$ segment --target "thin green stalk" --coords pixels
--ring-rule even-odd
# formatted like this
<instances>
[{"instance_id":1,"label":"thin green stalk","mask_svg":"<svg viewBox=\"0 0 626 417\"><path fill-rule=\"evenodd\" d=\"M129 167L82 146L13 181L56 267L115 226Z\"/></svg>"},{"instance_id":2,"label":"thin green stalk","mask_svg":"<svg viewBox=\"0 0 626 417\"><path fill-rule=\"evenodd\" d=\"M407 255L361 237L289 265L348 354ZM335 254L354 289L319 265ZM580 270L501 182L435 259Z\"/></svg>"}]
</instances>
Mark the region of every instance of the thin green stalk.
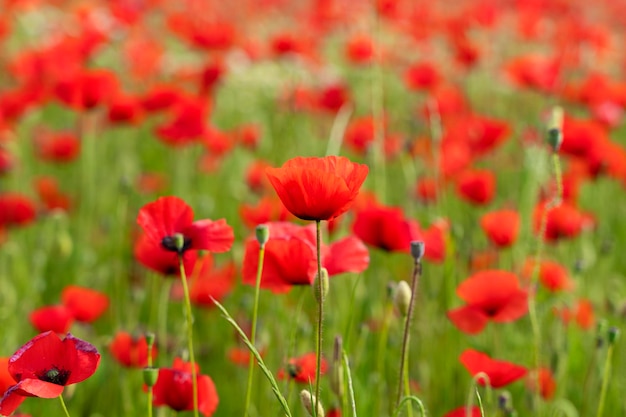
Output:
<instances>
[{"instance_id":1,"label":"thin green stalk","mask_svg":"<svg viewBox=\"0 0 626 417\"><path fill-rule=\"evenodd\" d=\"M384 145L385 134L383 121L384 115L384 93L382 65L380 61L380 49L375 50L375 59L372 64L371 68L372 74L371 89L371 99L372 113L374 124L374 151L372 154L375 177L375 188L382 203L386 202L386 185ZM379 18L376 12L374 18L373 32L374 44L378 46L381 44L380 39Z\"/></svg>"},{"instance_id":2,"label":"thin green stalk","mask_svg":"<svg viewBox=\"0 0 626 417\"><path fill-rule=\"evenodd\" d=\"M421 415L421 417L426 417L426 411L422 401L417 397L415 396L405 396L400 403L394 414L394 417L398 417L403 405L406 403L412 409L411 405L408 403L412 402L416 403L418 405Z\"/></svg>"},{"instance_id":3,"label":"thin green stalk","mask_svg":"<svg viewBox=\"0 0 626 417\"><path fill-rule=\"evenodd\" d=\"M488 389L488 399L490 396L491 384L488 376L484 372L480 372L474 376L472 380L472 384L469 392L467 401L466 406L466 417L471 417L471 410L473 406L473 397L475 393L477 400L481 415L481 417L485 417L485 414L481 396L478 389L478 383L481 379L485 381Z\"/></svg>"},{"instance_id":4,"label":"thin green stalk","mask_svg":"<svg viewBox=\"0 0 626 417\"><path fill-rule=\"evenodd\" d=\"M313 409L317 411L320 400L321 359L322 357L322 345L323 323L323 312L324 290L322 280L321 253L321 220L316 220L316 247L317 269L316 289L318 296L318 300L317 335L316 358L315 398L315 403Z\"/></svg>"},{"instance_id":5,"label":"thin green stalk","mask_svg":"<svg viewBox=\"0 0 626 417\"><path fill-rule=\"evenodd\" d=\"M351 412L351 417L357 417L356 406L353 383L349 364L349 360L347 355L345 351L343 351L342 354L343 363L344 367L344 371L347 379L348 387L348 393L349 401Z\"/></svg>"},{"instance_id":6,"label":"thin green stalk","mask_svg":"<svg viewBox=\"0 0 626 417\"><path fill-rule=\"evenodd\" d=\"M405 322L400 363L399 378L396 403L396 410L399 406L401 401L403 389L402 388L404 377L404 370L406 365L409 346L410 332L410 324L414 309L418 285L422 270L421 256L414 256L414 265L411 289L411 296Z\"/></svg>"},{"instance_id":7,"label":"thin green stalk","mask_svg":"<svg viewBox=\"0 0 626 417\"><path fill-rule=\"evenodd\" d=\"M62 408L66 416L66 417L70 417L70 415L64 401L62 394L57 398L59 398Z\"/></svg>"},{"instance_id":8,"label":"thin green stalk","mask_svg":"<svg viewBox=\"0 0 626 417\"><path fill-rule=\"evenodd\" d=\"M197 372L193 344L193 319L188 284L183 262L182 253L178 255L179 262L179 266L181 279L183 287L185 303L186 320L187 324L187 334L189 355L191 367L194 414L194 417L199 417L198 404Z\"/></svg>"},{"instance_id":9,"label":"thin green stalk","mask_svg":"<svg viewBox=\"0 0 626 417\"><path fill-rule=\"evenodd\" d=\"M146 339L148 348L147 355L147 368L148 372L157 372L153 367L153 358L154 334L145 334ZM153 417L153 388L155 381L151 381L147 384L148 386L148 417ZM146 378L143 382L146 383ZM144 373L147 372L144 369ZM144 378L146 377L145 373Z\"/></svg>"},{"instance_id":10,"label":"thin green stalk","mask_svg":"<svg viewBox=\"0 0 626 417\"><path fill-rule=\"evenodd\" d=\"M614 343L610 342L607 349L607 353L604 365L601 390L596 417L602 417L608 389L608 385L610 380L611 374L611 366L612 358L614 347Z\"/></svg>"},{"instance_id":11,"label":"thin green stalk","mask_svg":"<svg viewBox=\"0 0 626 417\"><path fill-rule=\"evenodd\" d=\"M265 244L260 244L259 250L259 254L255 287L255 292L253 309L251 333L251 341L253 345L256 345L256 333L260 287L265 251ZM253 383L254 365L254 357L250 355L246 399L244 417L248 415L251 398L252 387Z\"/></svg>"}]
</instances>

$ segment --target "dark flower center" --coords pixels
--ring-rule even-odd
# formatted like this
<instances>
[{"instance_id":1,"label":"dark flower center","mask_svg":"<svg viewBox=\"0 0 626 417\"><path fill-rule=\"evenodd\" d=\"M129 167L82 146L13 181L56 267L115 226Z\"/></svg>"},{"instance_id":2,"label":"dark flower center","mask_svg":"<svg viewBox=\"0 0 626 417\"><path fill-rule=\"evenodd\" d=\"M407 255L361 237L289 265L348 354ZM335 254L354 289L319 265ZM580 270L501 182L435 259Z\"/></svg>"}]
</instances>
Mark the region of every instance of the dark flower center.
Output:
<instances>
[{"instance_id":1,"label":"dark flower center","mask_svg":"<svg viewBox=\"0 0 626 417\"><path fill-rule=\"evenodd\" d=\"M71 373L70 371L66 370L58 369L56 366L48 370L40 372L38 376L39 379L48 382L58 385L65 386L68 379Z\"/></svg>"},{"instance_id":2,"label":"dark flower center","mask_svg":"<svg viewBox=\"0 0 626 417\"><path fill-rule=\"evenodd\" d=\"M191 239L181 234L178 233L171 236L167 236L162 239L161 245L165 250L170 251L176 252L179 254L181 254L191 247Z\"/></svg>"}]
</instances>

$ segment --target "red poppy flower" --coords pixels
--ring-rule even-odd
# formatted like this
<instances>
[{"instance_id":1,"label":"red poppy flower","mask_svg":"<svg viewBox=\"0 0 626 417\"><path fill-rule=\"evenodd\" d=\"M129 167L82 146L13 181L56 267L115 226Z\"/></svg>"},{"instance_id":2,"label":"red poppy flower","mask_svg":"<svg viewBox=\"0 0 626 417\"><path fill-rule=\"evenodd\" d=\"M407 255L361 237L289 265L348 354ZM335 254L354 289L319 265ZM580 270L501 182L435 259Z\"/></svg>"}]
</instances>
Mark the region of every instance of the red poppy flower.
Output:
<instances>
[{"instance_id":1,"label":"red poppy flower","mask_svg":"<svg viewBox=\"0 0 626 417\"><path fill-rule=\"evenodd\" d=\"M407 71L405 75L405 82L410 90L431 90L435 88L440 81L441 77L433 64L429 62L420 62L412 65Z\"/></svg>"},{"instance_id":2,"label":"red poppy flower","mask_svg":"<svg viewBox=\"0 0 626 417\"><path fill-rule=\"evenodd\" d=\"M67 212L71 209L72 203L70 196L69 196L59 189L58 183L56 179L52 177L36 177L34 186L41 201L47 211L61 210Z\"/></svg>"},{"instance_id":3,"label":"red poppy flower","mask_svg":"<svg viewBox=\"0 0 626 417\"><path fill-rule=\"evenodd\" d=\"M481 226L490 241L496 246L500 248L510 247L516 240L518 236L520 227L520 217L518 212L514 210L500 210L487 213L483 215L480 221Z\"/></svg>"},{"instance_id":4,"label":"red poppy flower","mask_svg":"<svg viewBox=\"0 0 626 417\"><path fill-rule=\"evenodd\" d=\"M114 73L104 69L88 70L82 69L76 74L72 74L57 83L54 87L54 94L61 102L72 108L79 110L83 109L88 110L94 108L107 102L117 90L118 86L118 82Z\"/></svg>"},{"instance_id":5,"label":"red poppy flower","mask_svg":"<svg viewBox=\"0 0 626 417\"><path fill-rule=\"evenodd\" d=\"M134 337L130 334L123 331L118 331L109 346L109 351L116 361L125 367L144 368L148 363L148 345L145 336ZM151 355L154 360L158 353L156 346L153 345Z\"/></svg>"},{"instance_id":6,"label":"red poppy flower","mask_svg":"<svg viewBox=\"0 0 626 417\"><path fill-rule=\"evenodd\" d=\"M547 215L547 220L544 238L549 242L555 242L563 238L573 238L579 235L582 231L584 225L590 223L589 218L581 212L573 205L563 201L560 205L550 210ZM533 214L534 226L535 231L539 232L543 215L547 203L541 203L536 206Z\"/></svg>"},{"instance_id":7,"label":"red poppy flower","mask_svg":"<svg viewBox=\"0 0 626 417\"><path fill-rule=\"evenodd\" d=\"M270 237L266 245L264 263L261 281L261 288L266 288L276 292L285 292L295 285L311 285L317 273L315 226L300 226L288 223L275 222L267 224ZM365 270L369 264L369 255L366 247L359 239L353 236L349 236L333 243L329 246L321 245L321 265L326 268L330 277L347 272L359 273ZM249 238L246 243L243 268L243 283L255 286L258 261L259 245L255 238Z\"/></svg>"},{"instance_id":8,"label":"red poppy flower","mask_svg":"<svg viewBox=\"0 0 626 417\"><path fill-rule=\"evenodd\" d=\"M434 178L423 177L418 180L415 187L415 192L420 201L424 203L429 203L436 202L442 188Z\"/></svg>"},{"instance_id":9,"label":"red poppy flower","mask_svg":"<svg viewBox=\"0 0 626 417\"><path fill-rule=\"evenodd\" d=\"M163 110L172 107L182 99L182 92L178 87L167 85L157 85L144 95L141 101L142 107L148 112L154 112Z\"/></svg>"},{"instance_id":10,"label":"red poppy flower","mask_svg":"<svg viewBox=\"0 0 626 417\"><path fill-rule=\"evenodd\" d=\"M12 192L6 192L4 193L0 193L0 229L4 226L24 226L32 222L36 217L35 207L31 199L21 194Z\"/></svg>"},{"instance_id":11,"label":"red poppy flower","mask_svg":"<svg viewBox=\"0 0 626 417\"><path fill-rule=\"evenodd\" d=\"M214 306L213 299L220 301L233 289L237 272L234 263L230 262L225 265L218 268L214 265L213 258L208 252L196 261L193 272L189 278L189 289L191 302L201 307L209 308ZM177 281L172 288L172 299L183 299L183 293L182 286Z\"/></svg>"},{"instance_id":12,"label":"red poppy flower","mask_svg":"<svg viewBox=\"0 0 626 417\"><path fill-rule=\"evenodd\" d=\"M15 159L12 153L5 149L0 146L0 175L6 174L12 170L15 164Z\"/></svg>"},{"instance_id":13,"label":"red poppy flower","mask_svg":"<svg viewBox=\"0 0 626 417\"><path fill-rule=\"evenodd\" d=\"M479 407L477 406L473 406L469 411L470 411L468 416L466 405L455 409L445 414L443 417L480 417L483 415L482 414Z\"/></svg>"},{"instance_id":14,"label":"red poppy flower","mask_svg":"<svg viewBox=\"0 0 626 417\"><path fill-rule=\"evenodd\" d=\"M101 292L88 288L72 285L68 285L63 290L61 296L63 305L69 309L75 319L82 322L91 323L100 317L106 310L109 304L109 299L107 295Z\"/></svg>"},{"instance_id":15,"label":"red poppy flower","mask_svg":"<svg viewBox=\"0 0 626 417\"><path fill-rule=\"evenodd\" d=\"M110 101L107 115L109 122L116 124L136 124L141 120L143 109L138 98L128 95L118 94Z\"/></svg>"},{"instance_id":16,"label":"red poppy flower","mask_svg":"<svg viewBox=\"0 0 626 417\"><path fill-rule=\"evenodd\" d=\"M354 64L365 64L371 62L374 56L374 44L370 37L366 35L356 35L347 41L345 49L345 53L349 61Z\"/></svg>"},{"instance_id":17,"label":"red poppy flower","mask_svg":"<svg viewBox=\"0 0 626 417\"><path fill-rule=\"evenodd\" d=\"M51 162L62 163L67 163L73 161L79 155L81 146L78 138L73 134L69 132L38 132L35 137L35 143L37 154L42 160Z\"/></svg>"},{"instance_id":18,"label":"red poppy flower","mask_svg":"<svg viewBox=\"0 0 626 417\"><path fill-rule=\"evenodd\" d=\"M155 129L157 137L167 144L174 146L183 146L198 141L205 131L208 108L206 103L200 99L179 97L176 106L172 106L172 119Z\"/></svg>"},{"instance_id":19,"label":"red poppy flower","mask_svg":"<svg viewBox=\"0 0 626 417\"><path fill-rule=\"evenodd\" d=\"M332 113L338 112L344 105L350 101L350 94L348 89L345 85L337 83L338 84L332 84L325 87L318 93L317 104L320 110Z\"/></svg>"},{"instance_id":20,"label":"red poppy flower","mask_svg":"<svg viewBox=\"0 0 626 417\"><path fill-rule=\"evenodd\" d=\"M68 332L74 320L71 310L63 305L59 305L55 306L47 306L39 308L30 313L29 319L31 323L39 332L52 331L56 333L64 333Z\"/></svg>"},{"instance_id":21,"label":"red poppy flower","mask_svg":"<svg viewBox=\"0 0 626 417\"><path fill-rule=\"evenodd\" d=\"M8 368L9 358L7 357L0 357L0 393L4 393L11 386L15 384L15 381L9 372Z\"/></svg>"},{"instance_id":22,"label":"red poppy flower","mask_svg":"<svg viewBox=\"0 0 626 417\"><path fill-rule=\"evenodd\" d=\"M490 319L495 322L511 322L525 315L528 309L527 299L528 295L526 291L520 288L519 282L515 274L506 271L496 270L489 270L479 272L471 276L461 283L457 289L457 293L467 304L462 307L452 310L447 313L448 318L464 333L474 334L481 332Z\"/></svg>"},{"instance_id":23,"label":"red poppy flower","mask_svg":"<svg viewBox=\"0 0 626 417\"><path fill-rule=\"evenodd\" d=\"M539 280L545 288L552 292L565 291L573 288L574 284L570 277L566 268L560 264L554 261L542 260L539 269ZM525 262L523 269L523 276L528 279L532 278L532 274L535 263L532 259Z\"/></svg>"},{"instance_id":24,"label":"red poppy flower","mask_svg":"<svg viewBox=\"0 0 626 417\"><path fill-rule=\"evenodd\" d=\"M473 377L482 372L489 378L489 383L492 388L501 388L525 376L527 372L526 368L509 362L492 359L487 354L471 349L467 349L460 355L460 361L470 373ZM484 378L480 378L478 382L480 385L485 386L487 382Z\"/></svg>"},{"instance_id":25,"label":"red poppy flower","mask_svg":"<svg viewBox=\"0 0 626 417\"><path fill-rule=\"evenodd\" d=\"M167 406L178 412L183 411L189 411L194 409L192 378L191 365L177 358L174 361L172 368L160 368L159 371L157 381L153 388L153 404L156 406ZM215 411L218 405L219 400L215 386L211 378L207 375L200 374L196 371L196 376L198 399L198 408L200 413L206 417L210 417Z\"/></svg>"},{"instance_id":26,"label":"red poppy flower","mask_svg":"<svg viewBox=\"0 0 626 417\"><path fill-rule=\"evenodd\" d=\"M244 147L253 150L257 149L259 143L262 136L262 132L260 126L256 124L247 124L243 125L236 129L235 134L236 141Z\"/></svg>"},{"instance_id":27,"label":"red poppy flower","mask_svg":"<svg viewBox=\"0 0 626 417\"><path fill-rule=\"evenodd\" d=\"M293 218L291 214L277 197L262 197L255 206L242 204L240 208L240 215L245 225L251 228L253 228L260 224L271 222L280 222L289 220Z\"/></svg>"},{"instance_id":28,"label":"red poppy flower","mask_svg":"<svg viewBox=\"0 0 626 417\"><path fill-rule=\"evenodd\" d=\"M141 208L138 215L137 222L143 229L148 239L155 243L160 244L162 248L168 251L183 253L188 250L205 250L213 252L224 252L229 250L234 240L233 230L224 219L213 221L208 219L193 221L193 210L181 198L171 196L162 197L151 203L147 204ZM175 243L176 235L182 235L183 241L183 248L176 248Z\"/></svg>"},{"instance_id":29,"label":"red poppy flower","mask_svg":"<svg viewBox=\"0 0 626 417\"><path fill-rule=\"evenodd\" d=\"M135 259L141 264L147 268L166 276L173 277L179 277L180 273L179 262L177 253L164 249L160 242L153 241L143 233L135 243L134 252ZM186 276L190 276L193 270L197 257L197 251L187 251L183 253L183 263Z\"/></svg>"},{"instance_id":30,"label":"red poppy flower","mask_svg":"<svg viewBox=\"0 0 626 417\"><path fill-rule=\"evenodd\" d=\"M387 207L380 205L375 205L368 208L362 209L357 212L352 229L355 235L364 241L365 243L389 252L399 251L407 253L410 249L410 242L417 239L420 233L419 226L416 221L406 219L402 209L398 207Z\"/></svg>"},{"instance_id":31,"label":"red poppy flower","mask_svg":"<svg viewBox=\"0 0 626 417\"><path fill-rule=\"evenodd\" d=\"M279 370L277 377L280 379L290 378L297 382L306 384L315 382L316 372L316 353L308 353L296 358L290 358L284 369ZM321 366L321 373L322 375L326 373L328 365L326 360L322 357Z\"/></svg>"},{"instance_id":32,"label":"red poppy flower","mask_svg":"<svg viewBox=\"0 0 626 417\"><path fill-rule=\"evenodd\" d=\"M9 415L19 406L26 397L54 398L61 395L65 386L80 382L91 376L97 369L100 359L100 355L94 346L69 334L62 340L53 332L45 332L35 337L19 349L9 360L8 368L9 372L17 383L8 389L0 401L0 415Z\"/></svg>"},{"instance_id":33,"label":"red poppy flower","mask_svg":"<svg viewBox=\"0 0 626 417\"><path fill-rule=\"evenodd\" d=\"M537 370L530 371L526 379L526 385L530 391L537 391L537 384L539 387L539 392L542 398L546 400L549 400L553 398L556 391L556 382L552 372L550 369L541 367Z\"/></svg>"},{"instance_id":34,"label":"red poppy flower","mask_svg":"<svg viewBox=\"0 0 626 417\"><path fill-rule=\"evenodd\" d=\"M486 205L492 200L495 194L496 182L496 178L493 172L486 170L468 170L461 174L457 181L457 191L460 197L466 201L478 205Z\"/></svg>"},{"instance_id":35,"label":"red poppy flower","mask_svg":"<svg viewBox=\"0 0 626 417\"><path fill-rule=\"evenodd\" d=\"M330 156L321 158L309 157L310 158L297 157L288 161L280 168L270 168L266 170L267 176L286 208L297 217L304 220L331 220L347 211L355 198L368 173L368 169L366 165L354 163L344 157Z\"/></svg>"}]
</instances>

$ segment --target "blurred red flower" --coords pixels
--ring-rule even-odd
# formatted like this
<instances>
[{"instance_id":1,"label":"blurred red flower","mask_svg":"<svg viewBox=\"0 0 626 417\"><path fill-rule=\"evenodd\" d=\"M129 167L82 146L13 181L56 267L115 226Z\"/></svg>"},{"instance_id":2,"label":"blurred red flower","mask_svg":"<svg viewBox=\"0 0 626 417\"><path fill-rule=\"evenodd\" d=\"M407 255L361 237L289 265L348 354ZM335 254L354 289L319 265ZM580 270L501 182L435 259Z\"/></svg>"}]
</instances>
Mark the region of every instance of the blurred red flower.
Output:
<instances>
[{"instance_id":1,"label":"blurred red flower","mask_svg":"<svg viewBox=\"0 0 626 417\"><path fill-rule=\"evenodd\" d=\"M483 415L482 414L479 407L475 406L471 407L469 414L468 416L467 410L468 411L466 406L462 406L455 409L445 414L443 417L480 417Z\"/></svg>"},{"instance_id":2,"label":"blurred red flower","mask_svg":"<svg viewBox=\"0 0 626 417\"><path fill-rule=\"evenodd\" d=\"M68 332L74 320L74 317L69 309L63 305L57 305L55 306L45 306L32 311L29 317L31 323L39 332L52 331L59 334Z\"/></svg>"},{"instance_id":3,"label":"blurred red flower","mask_svg":"<svg viewBox=\"0 0 626 417\"><path fill-rule=\"evenodd\" d=\"M198 141L205 132L207 115L209 111L207 103L201 99L179 96L175 105L171 107L171 119L164 124L156 128L155 132L157 137L165 143L169 145L177 147L186 145Z\"/></svg>"},{"instance_id":4,"label":"blurred red flower","mask_svg":"<svg viewBox=\"0 0 626 417\"><path fill-rule=\"evenodd\" d=\"M57 181L54 177L36 177L34 185L38 195L46 210L48 211L61 210L67 212L69 212L72 206L72 199L66 194L59 189Z\"/></svg>"},{"instance_id":5,"label":"blurred red flower","mask_svg":"<svg viewBox=\"0 0 626 417\"><path fill-rule=\"evenodd\" d=\"M214 306L213 299L220 301L234 288L237 271L234 263L230 262L218 268L214 264L213 258L209 252L197 260L192 273L189 277L189 283L190 299L192 303L201 307L209 308ZM183 289L178 281L172 286L172 299L183 299Z\"/></svg>"},{"instance_id":6,"label":"blurred red flower","mask_svg":"<svg viewBox=\"0 0 626 417\"><path fill-rule=\"evenodd\" d=\"M417 62L408 69L405 74L405 82L409 89L414 91L425 90L433 90L440 81L441 77L434 64L427 62Z\"/></svg>"},{"instance_id":7,"label":"blurred red flower","mask_svg":"<svg viewBox=\"0 0 626 417\"><path fill-rule=\"evenodd\" d=\"M263 270L261 280L261 288L266 288L276 292L285 292L295 285L311 285L317 273L316 254L316 238L314 225L304 226L281 222L267 223L270 236L265 248L265 254ZM346 272L352 272L356 273L364 271L369 264L369 254L364 244L357 237L349 236L332 243L328 246L322 244L321 251L321 263L331 277ZM259 244L255 237L251 237L246 242L243 266L243 283L255 286L259 252Z\"/></svg>"},{"instance_id":8,"label":"blurred red flower","mask_svg":"<svg viewBox=\"0 0 626 417\"><path fill-rule=\"evenodd\" d=\"M517 276L510 272L499 270L488 270L475 273L460 284L457 289L457 293L467 304L461 307L448 311L447 316L461 331L470 334L476 334L482 331L487 324L489 320L502 323L515 321L526 314L528 310L527 292L521 288Z\"/></svg>"},{"instance_id":9,"label":"blurred red flower","mask_svg":"<svg viewBox=\"0 0 626 417\"><path fill-rule=\"evenodd\" d=\"M365 64L371 62L374 57L374 43L368 35L355 35L347 41L345 48L345 53L348 60L354 64Z\"/></svg>"},{"instance_id":10,"label":"blurred red flower","mask_svg":"<svg viewBox=\"0 0 626 417\"><path fill-rule=\"evenodd\" d=\"M478 205L485 205L491 202L495 194L496 184L496 177L492 171L481 169L477 169L475 170L469 170L462 173L457 180L457 192L461 198L470 203Z\"/></svg>"},{"instance_id":11,"label":"blurred red flower","mask_svg":"<svg viewBox=\"0 0 626 417\"><path fill-rule=\"evenodd\" d=\"M68 285L63 290L61 296L63 305L69 309L75 319L82 322L91 323L99 318L105 312L109 305L109 297L104 293L88 288L72 285Z\"/></svg>"},{"instance_id":12,"label":"blurred red flower","mask_svg":"<svg viewBox=\"0 0 626 417\"><path fill-rule=\"evenodd\" d=\"M555 242L563 238L573 238L579 235L586 224L593 224L593 220L578 210L573 204L567 202L563 202L558 206L548 210L546 227L544 237L549 242ZM535 232L539 232L541 227L542 218L546 209L546 203L542 202L536 206L533 214L534 226Z\"/></svg>"},{"instance_id":13,"label":"blurred red flower","mask_svg":"<svg viewBox=\"0 0 626 417\"><path fill-rule=\"evenodd\" d=\"M124 367L129 367L142 368L148 365L148 345L145 336L143 335L136 337L124 331L118 331L115 335L109 346L109 350L114 359ZM151 355L154 360L158 353L156 346L153 345Z\"/></svg>"},{"instance_id":14,"label":"blurred red flower","mask_svg":"<svg viewBox=\"0 0 626 417\"><path fill-rule=\"evenodd\" d=\"M97 106L106 104L117 90L118 86L118 81L115 74L109 70L99 69L81 69L75 74L67 75L55 84L53 91L57 99L71 108L78 110L90 110Z\"/></svg>"},{"instance_id":15,"label":"blurred red flower","mask_svg":"<svg viewBox=\"0 0 626 417\"><path fill-rule=\"evenodd\" d=\"M65 386L80 382L93 375L99 365L100 355L94 346L69 334L62 340L53 332L44 332L35 337L19 349L9 360L8 371L17 383L8 389L0 401L0 415L10 415L23 402L26 397L55 398L62 394Z\"/></svg>"},{"instance_id":16,"label":"blurred red flower","mask_svg":"<svg viewBox=\"0 0 626 417\"><path fill-rule=\"evenodd\" d=\"M543 367L536 370L531 370L526 377L526 385L528 389L534 392L537 391L537 383L539 387L538 389L541 396L544 400L549 400L554 397L556 390L556 383L552 371L547 368Z\"/></svg>"},{"instance_id":17,"label":"blurred red flower","mask_svg":"<svg viewBox=\"0 0 626 417\"><path fill-rule=\"evenodd\" d=\"M390 252L398 251L407 253L410 249L410 242L417 239L420 233L419 224L414 220L406 219L403 210L399 207L388 207L377 204L357 211L352 229L355 235L368 244L377 248Z\"/></svg>"},{"instance_id":18,"label":"blurred red flower","mask_svg":"<svg viewBox=\"0 0 626 417\"><path fill-rule=\"evenodd\" d=\"M189 411L194 409L191 365L178 358L175 358L172 368L159 368L157 381L153 388L153 404L156 406L167 406L177 412L184 411ZM214 383L210 377L196 372L196 376L199 412L206 417L210 417L215 411L218 405L219 399Z\"/></svg>"},{"instance_id":19,"label":"blurred red flower","mask_svg":"<svg viewBox=\"0 0 626 417\"><path fill-rule=\"evenodd\" d=\"M315 382L316 372L316 353L309 353L298 357L289 359L284 369L279 370L277 377L280 379L290 378L297 382L306 384ZM326 373L328 366L327 361L322 357L321 364L321 373L322 375Z\"/></svg>"},{"instance_id":20,"label":"blurred red flower","mask_svg":"<svg viewBox=\"0 0 626 417\"><path fill-rule=\"evenodd\" d=\"M266 170L267 176L279 197L287 209L298 218L305 220L331 220L347 211L350 207L367 175L369 169L366 165L354 163L344 157L328 156L323 158L307 157L296 157L285 162L281 168L270 168Z\"/></svg>"},{"instance_id":21,"label":"blurred red flower","mask_svg":"<svg viewBox=\"0 0 626 417\"><path fill-rule=\"evenodd\" d=\"M229 250L234 240L233 229L222 219L215 221L208 219L193 221L193 210L182 199L172 196L160 198L143 206L140 210L137 218L137 222L143 230L147 238L153 242L160 244L163 249L181 254L188 250L205 250L213 252L224 252ZM176 247L175 239L179 235L183 237L182 247Z\"/></svg>"},{"instance_id":22,"label":"blurred red flower","mask_svg":"<svg viewBox=\"0 0 626 417\"><path fill-rule=\"evenodd\" d=\"M512 246L515 242L518 236L520 228L520 216L517 211L505 209L505 210L494 211L487 213L481 217L480 225L490 241L499 248L506 248Z\"/></svg>"},{"instance_id":23,"label":"blurred red flower","mask_svg":"<svg viewBox=\"0 0 626 417\"><path fill-rule=\"evenodd\" d=\"M0 228L12 226L25 226L31 223L35 219L36 215L35 206L31 199L19 193L13 192L0 193Z\"/></svg>"},{"instance_id":24,"label":"blurred red flower","mask_svg":"<svg viewBox=\"0 0 626 417\"><path fill-rule=\"evenodd\" d=\"M490 358L487 354L471 349L467 349L460 355L460 361L470 373L472 376L476 376L480 373L484 373L488 378L489 385L493 388L501 388L523 377L527 374L527 369L521 366L508 362ZM483 386L487 385L485 378L479 378L478 383Z\"/></svg>"},{"instance_id":25,"label":"blurred red flower","mask_svg":"<svg viewBox=\"0 0 626 417\"><path fill-rule=\"evenodd\" d=\"M36 134L34 139L37 155L44 161L60 163L68 163L74 160L80 155L81 144L78 138L73 134L69 132L49 132L41 131Z\"/></svg>"},{"instance_id":26,"label":"blurred red flower","mask_svg":"<svg viewBox=\"0 0 626 417\"><path fill-rule=\"evenodd\" d=\"M565 291L573 288L574 284L570 277L566 268L557 262L546 260L541 260L538 273L539 280L545 288L552 292ZM535 266L535 260L530 259L525 262L522 271L522 275L525 279L530 280Z\"/></svg>"},{"instance_id":27,"label":"blurred red flower","mask_svg":"<svg viewBox=\"0 0 626 417\"><path fill-rule=\"evenodd\" d=\"M280 199L274 196L273 197L265 196L260 199L256 205L241 204L239 212L244 224L250 228L253 228L260 224L271 222L278 222L287 221L293 219L293 215L287 210L280 200Z\"/></svg>"}]
</instances>

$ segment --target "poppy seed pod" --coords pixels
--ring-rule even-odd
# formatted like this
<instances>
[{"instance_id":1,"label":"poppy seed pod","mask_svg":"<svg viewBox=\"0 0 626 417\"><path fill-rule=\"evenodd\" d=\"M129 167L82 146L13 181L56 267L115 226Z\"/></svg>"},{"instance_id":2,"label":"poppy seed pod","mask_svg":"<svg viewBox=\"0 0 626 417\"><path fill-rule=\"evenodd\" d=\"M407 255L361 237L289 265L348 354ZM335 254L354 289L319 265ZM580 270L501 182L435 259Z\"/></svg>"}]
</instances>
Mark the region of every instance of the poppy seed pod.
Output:
<instances>
[{"instance_id":1,"label":"poppy seed pod","mask_svg":"<svg viewBox=\"0 0 626 417\"><path fill-rule=\"evenodd\" d=\"M303 405L309 416L313 417L314 416L320 417L324 417L325 413L321 402L316 401L316 397L307 390L302 390L300 393L300 398ZM318 404L317 405L315 414L313 410L314 404Z\"/></svg>"},{"instance_id":2,"label":"poppy seed pod","mask_svg":"<svg viewBox=\"0 0 626 417\"><path fill-rule=\"evenodd\" d=\"M256 227L255 231L255 235L258 242L261 248L263 248L269 239L270 235L268 226L264 224L261 224Z\"/></svg>"},{"instance_id":3,"label":"poppy seed pod","mask_svg":"<svg viewBox=\"0 0 626 417\"><path fill-rule=\"evenodd\" d=\"M422 241L411 241L410 246L410 251L413 258L418 261L422 259L425 253L425 243Z\"/></svg>"}]
</instances>

